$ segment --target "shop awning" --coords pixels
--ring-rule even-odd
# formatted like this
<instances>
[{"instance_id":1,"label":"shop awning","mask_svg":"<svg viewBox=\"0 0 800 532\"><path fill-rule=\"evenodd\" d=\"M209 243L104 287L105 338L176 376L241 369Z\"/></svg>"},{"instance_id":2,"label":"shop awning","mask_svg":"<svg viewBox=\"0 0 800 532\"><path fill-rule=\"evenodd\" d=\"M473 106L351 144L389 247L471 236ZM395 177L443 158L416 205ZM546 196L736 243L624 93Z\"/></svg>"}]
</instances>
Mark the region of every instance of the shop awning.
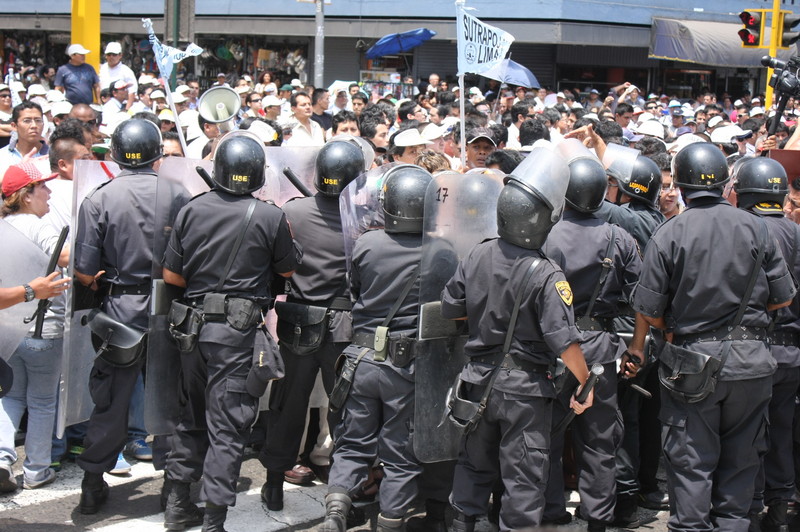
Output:
<instances>
[{"instance_id":1,"label":"shop awning","mask_svg":"<svg viewBox=\"0 0 800 532\"><path fill-rule=\"evenodd\" d=\"M760 60L762 56L768 55L768 49L742 49L738 32L742 24L701 21L692 21L653 17L650 37L649 58L655 58L689 62L722 67L744 67L749 68L762 67ZM778 57L787 61L795 51L792 47L788 50L778 50Z\"/></svg>"}]
</instances>

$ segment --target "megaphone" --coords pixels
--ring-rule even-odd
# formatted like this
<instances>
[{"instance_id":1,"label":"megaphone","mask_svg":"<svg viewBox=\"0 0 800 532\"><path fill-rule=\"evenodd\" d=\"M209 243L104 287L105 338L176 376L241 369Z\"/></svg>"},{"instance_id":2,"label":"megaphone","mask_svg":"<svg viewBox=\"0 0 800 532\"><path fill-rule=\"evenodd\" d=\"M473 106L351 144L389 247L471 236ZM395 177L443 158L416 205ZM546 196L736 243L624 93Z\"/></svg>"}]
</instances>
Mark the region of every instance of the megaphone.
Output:
<instances>
[{"instance_id":1,"label":"megaphone","mask_svg":"<svg viewBox=\"0 0 800 532\"><path fill-rule=\"evenodd\" d=\"M231 128L223 125L236 116L241 106L241 98L234 90L228 87L221 86L217 86L209 89L199 97L197 109L203 119L209 122L220 124L221 129L228 130Z\"/></svg>"}]
</instances>

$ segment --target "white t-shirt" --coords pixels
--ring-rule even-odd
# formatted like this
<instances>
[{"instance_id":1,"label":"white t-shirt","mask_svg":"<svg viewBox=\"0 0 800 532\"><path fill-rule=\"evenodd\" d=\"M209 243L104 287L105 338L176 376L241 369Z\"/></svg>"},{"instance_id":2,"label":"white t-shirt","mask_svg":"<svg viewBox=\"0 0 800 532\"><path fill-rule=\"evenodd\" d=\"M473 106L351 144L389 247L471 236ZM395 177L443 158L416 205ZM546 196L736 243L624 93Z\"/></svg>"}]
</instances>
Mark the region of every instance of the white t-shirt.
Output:
<instances>
[{"instance_id":1,"label":"white t-shirt","mask_svg":"<svg viewBox=\"0 0 800 532\"><path fill-rule=\"evenodd\" d=\"M72 216L73 182L70 180L57 178L47 182L47 186L51 191L51 195L48 203L51 210L41 219L51 225L55 231L59 232L63 227L71 224Z\"/></svg>"},{"instance_id":2,"label":"white t-shirt","mask_svg":"<svg viewBox=\"0 0 800 532\"><path fill-rule=\"evenodd\" d=\"M101 89L106 89L110 87L111 82L121 80L131 83L128 89L129 94L136 94L138 90L138 84L137 79L131 69L120 62L114 68L109 68L108 63L103 63L100 67L99 77Z\"/></svg>"}]
</instances>

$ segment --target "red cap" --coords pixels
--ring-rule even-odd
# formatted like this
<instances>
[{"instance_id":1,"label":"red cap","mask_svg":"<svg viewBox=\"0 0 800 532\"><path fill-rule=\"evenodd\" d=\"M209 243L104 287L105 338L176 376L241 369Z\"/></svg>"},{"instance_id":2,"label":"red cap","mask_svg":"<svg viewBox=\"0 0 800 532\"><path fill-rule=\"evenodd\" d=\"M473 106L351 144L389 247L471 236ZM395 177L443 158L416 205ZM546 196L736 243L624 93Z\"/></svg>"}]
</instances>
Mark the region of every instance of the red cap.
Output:
<instances>
[{"instance_id":1,"label":"red cap","mask_svg":"<svg viewBox=\"0 0 800 532\"><path fill-rule=\"evenodd\" d=\"M48 181L55 178L57 174L50 175L45 177L32 162L25 162L17 165L10 166L5 173L2 182L2 192L4 197L9 197L16 192L29 185L35 183Z\"/></svg>"}]
</instances>

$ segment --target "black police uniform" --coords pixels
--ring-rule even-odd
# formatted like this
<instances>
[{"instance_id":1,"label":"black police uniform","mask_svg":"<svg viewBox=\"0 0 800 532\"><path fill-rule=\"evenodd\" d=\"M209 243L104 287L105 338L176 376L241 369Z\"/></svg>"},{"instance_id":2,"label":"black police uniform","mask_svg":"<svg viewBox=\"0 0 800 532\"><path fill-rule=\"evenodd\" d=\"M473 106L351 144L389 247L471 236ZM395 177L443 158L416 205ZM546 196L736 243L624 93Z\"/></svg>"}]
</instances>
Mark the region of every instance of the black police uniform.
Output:
<instances>
[{"instance_id":1,"label":"black police uniform","mask_svg":"<svg viewBox=\"0 0 800 532\"><path fill-rule=\"evenodd\" d=\"M678 532L693 530L748 530L747 514L752 501L754 480L759 466L759 453L766 451L767 409L775 364L765 339L737 339L732 341L730 351L713 393L699 402L688 403L674 397L662 387L662 405L663 441L670 499L669 529ZM633 293L633 306L636 311L654 318L664 317L668 327L674 331L673 343L719 358L724 342L711 340L711 333L732 323L741 302L759 245L761 230L758 218L733 207L720 197L696 197L682 214L669 220L656 231L646 251L639 283ZM767 303L782 303L795 297L795 287L778 247L770 237L766 245L764 261L742 321L749 334L763 335L769 323Z\"/></svg>"},{"instance_id":2,"label":"black police uniform","mask_svg":"<svg viewBox=\"0 0 800 532\"><path fill-rule=\"evenodd\" d=\"M350 286L353 299L353 343L343 353L353 359L367 349L354 374L351 390L342 411L342 420L335 430L335 448L329 478L329 493L344 493L351 496L365 480L376 455L385 467L380 489L380 513L390 519L402 518L417 495L416 477L423 471L413 452L414 388L414 361L403 367L396 367L391 359L392 343L386 361L376 361L372 343L364 338L373 335L390 311L420 262L422 234L404 233L389 233L375 229L360 236L353 249ZM416 338L419 300L419 282L418 278L388 325L391 338Z\"/></svg>"},{"instance_id":3,"label":"black police uniform","mask_svg":"<svg viewBox=\"0 0 800 532\"><path fill-rule=\"evenodd\" d=\"M641 253L643 253L652 234L658 226L662 224L666 219L660 211L643 202L633 200L622 205L617 205L608 201L604 201L599 210L594 213L597 218L618 225L630 233L638 243Z\"/></svg>"},{"instance_id":4,"label":"black police uniform","mask_svg":"<svg viewBox=\"0 0 800 532\"><path fill-rule=\"evenodd\" d=\"M254 323L242 330L233 327L224 318L220 321L206 321L200 331L197 345L192 352L182 354L182 397L185 402L172 441L173 446L167 461L167 477L174 481L189 483L203 478L201 498L214 506L231 506L235 504L237 480L248 433L257 415L258 398L247 394L246 379L252 364L255 329ZM179 212L163 261L164 268L183 276L187 283L185 298L201 310L204 295L214 293L248 209L253 198L214 190L193 199ZM296 269L299 260L285 216L275 205L259 201L220 292L231 298L249 299L266 308L270 300L269 286L273 273L287 273Z\"/></svg>"},{"instance_id":5,"label":"black police uniform","mask_svg":"<svg viewBox=\"0 0 800 532\"><path fill-rule=\"evenodd\" d=\"M304 250L303 262L288 282L287 302L331 308L327 335L317 351L301 355L294 354L290 342L279 341L287 375L273 385L266 442L258 458L267 470L282 473L294 467L304 430L309 399L318 371L321 370L324 388L329 395L335 379L334 365L337 358L348 344L352 333L352 320L349 310L351 306L346 281L346 263L338 198L319 193L312 197L293 200L282 206L295 237ZM334 428L339 416L329 413L329 426Z\"/></svg>"},{"instance_id":6,"label":"black police uniform","mask_svg":"<svg viewBox=\"0 0 800 532\"><path fill-rule=\"evenodd\" d=\"M591 215L568 209L553 228L543 248L544 253L560 265L573 291L573 307L577 324L583 335L581 346L587 365L602 364L605 370L595 387L593 406L574 421L572 427L579 472L579 490L581 501L581 516L589 521L613 522L615 503L615 455L622 436L621 416L617 408L616 361L625 350L625 345L613 331L612 321L620 312L620 304L627 300L638 278L641 262L636 243L631 235L619 227L615 228ZM551 456L544 521L557 521L566 511L562 465L564 433L552 435ZM553 419L555 425L569 412L569 402L577 383L570 373L563 386L559 386L559 394L554 406ZM591 298L599 282L612 234L615 241L610 258L612 262L593 306L591 317L586 316Z\"/></svg>"},{"instance_id":7,"label":"black police uniform","mask_svg":"<svg viewBox=\"0 0 800 532\"><path fill-rule=\"evenodd\" d=\"M87 195L80 207L74 254L75 271L91 276L105 269L101 280L110 284L109 292L100 306L112 319L143 330L147 330L153 255L152 257L156 196L156 175L151 168L123 170L118 176ZM114 468L119 453L126 441L129 402L146 357L141 357L139 362L124 368L113 366L96 357L90 377L89 387L95 406L88 424L83 453L77 459L78 465L87 472L100 474Z\"/></svg>"},{"instance_id":8,"label":"black police uniform","mask_svg":"<svg viewBox=\"0 0 800 532\"><path fill-rule=\"evenodd\" d=\"M778 365L772 379L772 397L769 404L769 449L763 460L763 464L756 481L754 502L756 510L760 511L764 505L769 506L793 500L795 488L795 474L792 444L795 398L800 380L800 301L796 297L790 306L777 311L774 329L770 335L771 352ZM790 271L796 279L800 279L800 226L785 217L779 204L756 205L752 210L768 223L771 233L777 240Z\"/></svg>"},{"instance_id":9,"label":"black police uniform","mask_svg":"<svg viewBox=\"0 0 800 532\"><path fill-rule=\"evenodd\" d=\"M521 303L509 353L527 369L500 369L483 416L475 429L464 438L454 477L451 503L456 510L469 517L485 514L495 478L500 476L504 486L499 530L512 530L538 526L543 514L549 457L552 404L556 394L549 370L555 366L557 356L582 338L575 325L568 282L556 264L544 258L533 273ZM520 284L533 259L543 258L541 252L520 247L500 239L492 239L477 245L459 265L455 274L445 287L442 298L442 315L451 319L468 317L469 337L464 351L471 359L462 372L462 380L471 384L470 401L479 399L496 367L475 358L501 355L515 299L522 288Z\"/></svg>"}]
</instances>

